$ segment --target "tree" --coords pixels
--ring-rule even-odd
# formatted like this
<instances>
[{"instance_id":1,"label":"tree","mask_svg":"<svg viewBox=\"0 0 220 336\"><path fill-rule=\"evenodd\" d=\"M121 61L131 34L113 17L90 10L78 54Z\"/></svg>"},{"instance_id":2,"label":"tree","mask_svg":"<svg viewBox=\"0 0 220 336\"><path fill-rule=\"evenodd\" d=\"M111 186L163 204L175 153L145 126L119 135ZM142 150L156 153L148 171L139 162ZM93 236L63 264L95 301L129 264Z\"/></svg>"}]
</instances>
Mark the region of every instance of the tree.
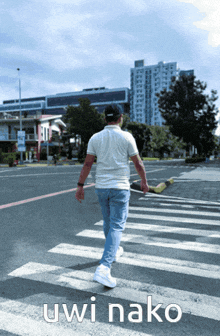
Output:
<instances>
[{"instance_id":1,"label":"tree","mask_svg":"<svg viewBox=\"0 0 220 336\"><path fill-rule=\"evenodd\" d=\"M199 154L207 154L207 152L214 148L214 137L213 133L217 125L215 118L218 112L218 110L214 103L217 99L217 91L213 90L211 92L211 96L204 94L207 84L195 79L195 76L191 75L192 76L181 76L178 80L173 77L169 92L165 89L158 94L157 93L159 109L163 118L165 119L165 125L169 126L170 130L172 134L182 139L188 146L193 145L198 149Z\"/></svg>"},{"instance_id":2,"label":"tree","mask_svg":"<svg viewBox=\"0 0 220 336\"><path fill-rule=\"evenodd\" d=\"M152 151L155 152L155 151L159 153L160 160L163 157L166 152L169 156L171 152L178 151L183 148L185 144L184 144L182 140L179 140L179 138L175 136L170 132L169 127L165 126L160 126L154 125L156 126L150 126L151 138L150 146Z\"/></svg>"},{"instance_id":3,"label":"tree","mask_svg":"<svg viewBox=\"0 0 220 336\"><path fill-rule=\"evenodd\" d=\"M68 106L65 116L63 121L67 123L67 131L69 134L80 135L83 143L87 143L92 135L102 130L105 124L102 117L93 106L91 106L89 98L79 98L79 106Z\"/></svg>"},{"instance_id":4,"label":"tree","mask_svg":"<svg viewBox=\"0 0 220 336\"><path fill-rule=\"evenodd\" d=\"M150 130L148 126L146 124L134 122L129 122L127 125L127 129L131 132L134 137L136 141L139 152L142 157L142 155L143 151L147 151L150 141Z\"/></svg>"},{"instance_id":5,"label":"tree","mask_svg":"<svg viewBox=\"0 0 220 336\"><path fill-rule=\"evenodd\" d=\"M128 128L127 129L129 122L130 124L130 118L127 114L123 114L123 123L121 129L123 130L127 130Z\"/></svg>"},{"instance_id":6,"label":"tree","mask_svg":"<svg viewBox=\"0 0 220 336\"><path fill-rule=\"evenodd\" d=\"M89 98L79 98L79 106L75 107L76 106L68 106L66 113L64 117L64 121L67 125L67 132L75 137L75 136L80 135L81 139L81 146L78 157L81 163L83 162L86 155L86 151L88 142L91 136L95 133L99 132L104 128L105 124L103 117L96 111L95 107L91 106Z\"/></svg>"}]
</instances>

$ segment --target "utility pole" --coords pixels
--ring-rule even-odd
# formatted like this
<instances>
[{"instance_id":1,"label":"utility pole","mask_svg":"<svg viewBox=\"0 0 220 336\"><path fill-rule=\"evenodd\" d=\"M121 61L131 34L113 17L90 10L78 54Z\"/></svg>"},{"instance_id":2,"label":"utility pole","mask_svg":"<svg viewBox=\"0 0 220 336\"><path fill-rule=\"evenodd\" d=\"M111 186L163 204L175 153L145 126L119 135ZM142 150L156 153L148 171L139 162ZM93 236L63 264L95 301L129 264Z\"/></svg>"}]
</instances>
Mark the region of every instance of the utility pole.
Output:
<instances>
[{"instance_id":1,"label":"utility pole","mask_svg":"<svg viewBox=\"0 0 220 336\"><path fill-rule=\"evenodd\" d=\"M21 103L21 85L20 74L19 70L20 72L20 68L17 68L19 79L19 101L20 117L20 132L22 132L22 118ZM23 164L23 151L20 151L20 164Z\"/></svg>"}]
</instances>

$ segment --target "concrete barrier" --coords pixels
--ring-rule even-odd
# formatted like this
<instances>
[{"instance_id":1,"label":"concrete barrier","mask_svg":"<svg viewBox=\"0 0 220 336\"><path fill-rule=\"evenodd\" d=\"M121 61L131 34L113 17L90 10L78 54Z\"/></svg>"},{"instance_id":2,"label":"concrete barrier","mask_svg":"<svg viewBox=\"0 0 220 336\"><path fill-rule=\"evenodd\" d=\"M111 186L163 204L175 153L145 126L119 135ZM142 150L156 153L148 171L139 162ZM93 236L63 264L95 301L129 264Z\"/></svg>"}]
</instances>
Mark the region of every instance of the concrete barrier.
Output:
<instances>
[{"instance_id":1,"label":"concrete barrier","mask_svg":"<svg viewBox=\"0 0 220 336\"><path fill-rule=\"evenodd\" d=\"M156 187L150 186L148 187L150 188L149 192L154 193L160 193L171 184L175 183L173 182L175 181L171 178L166 181L166 182L158 184ZM130 185L131 190L136 190L141 191L141 189L140 182L138 182L142 180L135 180L137 181L133 181Z\"/></svg>"}]
</instances>

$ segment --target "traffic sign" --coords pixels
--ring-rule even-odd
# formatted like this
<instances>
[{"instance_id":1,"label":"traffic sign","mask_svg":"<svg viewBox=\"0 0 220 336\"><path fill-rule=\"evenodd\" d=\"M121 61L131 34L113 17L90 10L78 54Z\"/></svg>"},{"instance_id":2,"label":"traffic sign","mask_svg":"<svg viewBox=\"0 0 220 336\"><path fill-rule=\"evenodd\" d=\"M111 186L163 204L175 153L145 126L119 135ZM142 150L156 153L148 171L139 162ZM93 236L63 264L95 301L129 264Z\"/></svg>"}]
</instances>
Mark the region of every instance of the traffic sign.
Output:
<instances>
[{"instance_id":1,"label":"traffic sign","mask_svg":"<svg viewBox=\"0 0 220 336\"><path fill-rule=\"evenodd\" d=\"M18 147L21 146L25 146L25 131L18 131L17 133Z\"/></svg>"},{"instance_id":2,"label":"traffic sign","mask_svg":"<svg viewBox=\"0 0 220 336\"><path fill-rule=\"evenodd\" d=\"M20 145L18 147L18 151L21 152L25 152L26 150L26 146Z\"/></svg>"}]
</instances>

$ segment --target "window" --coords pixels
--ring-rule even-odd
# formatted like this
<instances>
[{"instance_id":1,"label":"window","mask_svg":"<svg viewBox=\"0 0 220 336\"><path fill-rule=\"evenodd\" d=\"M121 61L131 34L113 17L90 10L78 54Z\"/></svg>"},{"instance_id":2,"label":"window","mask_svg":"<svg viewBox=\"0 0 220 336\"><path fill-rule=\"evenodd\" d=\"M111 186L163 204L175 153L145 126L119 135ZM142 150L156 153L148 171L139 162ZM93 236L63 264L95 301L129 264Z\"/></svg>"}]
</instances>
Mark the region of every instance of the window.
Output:
<instances>
[{"instance_id":1,"label":"window","mask_svg":"<svg viewBox=\"0 0 220 336\"><path fill-rule=\"evenodd\" d=\"M99 103L117 101L124 101L126 98L126 92L124 91L114 91L112 92L106 92L90 94L75 95L69 96L64 96L52 97L47 99L47 103L48 107L58 106L77 105L79 104L78 98L87 98L89 99L91 103Z\"/></svg>"}]
</instances>

